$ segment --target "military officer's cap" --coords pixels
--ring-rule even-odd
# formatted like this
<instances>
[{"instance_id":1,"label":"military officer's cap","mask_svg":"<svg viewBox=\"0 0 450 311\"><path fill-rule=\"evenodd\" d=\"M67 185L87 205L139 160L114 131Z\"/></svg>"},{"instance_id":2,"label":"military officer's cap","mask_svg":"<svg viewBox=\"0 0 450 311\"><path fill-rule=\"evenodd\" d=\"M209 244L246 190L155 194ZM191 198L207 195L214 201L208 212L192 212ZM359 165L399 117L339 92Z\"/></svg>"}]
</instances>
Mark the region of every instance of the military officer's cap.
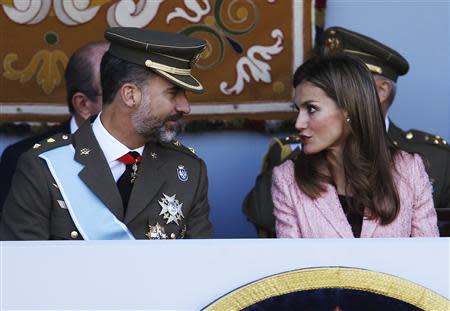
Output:
<instances>
[{"instance_id":1,"label":"military officer's cap","mask_svg":"<svg viewBox=\"0 0 450 311\"><path fill-rule=\"evenodd\" d=\"M396 81L398 77L407 73L409 69L409 65L406 59L396 51L377 41L369 37L346 29L341 27L330 27L324 31L322 39L322 47L324 53L331 52L342 52L350 54L359 58L364 62L372 73L384 76L394 81Z\"/></svg>"},{"instance_id":2,"label":"military officer's cap","mask_svg":"<svg viewBox=\"0 0 450 311\"><path fill-rule=\"evenodd\" d=\"M193 66L206 46L205 40L190 37L176 33L164 32L154 30L128 27L114 27L108 29L105 33L105 38L111 42L109 52L116 57L132 63L146 67L177 85L187 90L198 93L203 93L203 87L200 82L191 75L191 70Z\"/></svg>"}]
</instances>

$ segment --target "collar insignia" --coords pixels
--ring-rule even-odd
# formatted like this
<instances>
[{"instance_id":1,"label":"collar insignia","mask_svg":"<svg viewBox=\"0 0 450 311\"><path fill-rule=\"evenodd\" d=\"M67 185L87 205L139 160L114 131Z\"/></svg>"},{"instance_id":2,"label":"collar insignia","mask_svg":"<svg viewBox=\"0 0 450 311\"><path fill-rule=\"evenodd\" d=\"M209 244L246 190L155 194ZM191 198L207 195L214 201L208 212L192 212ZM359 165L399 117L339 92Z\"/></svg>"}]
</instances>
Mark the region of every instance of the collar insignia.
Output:
<instances>
[{"instance_id":1,"label":"collar insignia","mask_svg":"<svg viewBox=\"0 0 450 311\"><path fill-rule=\"evenodd\" d=\"M91 150L87 148L84 148L80 150L80 154L83 155L89 155L89 154Z\"/></svg>"}]
</instances>

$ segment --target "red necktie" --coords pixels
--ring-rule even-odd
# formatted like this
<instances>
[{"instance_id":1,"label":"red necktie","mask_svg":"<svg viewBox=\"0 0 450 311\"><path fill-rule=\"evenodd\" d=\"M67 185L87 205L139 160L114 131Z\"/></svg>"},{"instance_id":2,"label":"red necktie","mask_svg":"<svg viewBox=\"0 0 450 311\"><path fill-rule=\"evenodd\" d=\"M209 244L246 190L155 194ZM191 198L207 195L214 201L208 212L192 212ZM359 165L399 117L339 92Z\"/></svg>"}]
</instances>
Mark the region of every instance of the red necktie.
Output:
<instances>
[{"instance_id":1,"label":"red necktie","mask_svg":"<svg viewBox=\"0 0 450 311\"><path fill-rule=\"evenodd\" d=\"M125 164L126 168L124 172L121 176L117 181L117 185L122 198L123 205L125 210L126 210L133 185L135 180L137 176L138 165L142 159L141 155L137 152L131 151L119 158L117 160Z\"/></svg>"}]
</instances>

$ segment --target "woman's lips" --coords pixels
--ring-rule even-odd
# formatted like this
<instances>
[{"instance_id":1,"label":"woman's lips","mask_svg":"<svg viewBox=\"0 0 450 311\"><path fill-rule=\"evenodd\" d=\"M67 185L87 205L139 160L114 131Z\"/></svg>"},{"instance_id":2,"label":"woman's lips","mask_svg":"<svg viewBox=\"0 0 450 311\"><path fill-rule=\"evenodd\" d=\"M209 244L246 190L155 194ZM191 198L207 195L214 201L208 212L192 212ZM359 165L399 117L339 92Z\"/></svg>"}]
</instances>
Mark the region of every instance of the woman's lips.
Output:
<instances>
[{"instance_id":1,"label":"woman's lips","mask_svg":"<svg viewBox=\"0 0 450 311\"><path fill-rule=\"evenodd\" d=\"M303 135L299 135L301 143L304 144L308 142L311 138L313 136Z\"/></svg>"}]
</instances>

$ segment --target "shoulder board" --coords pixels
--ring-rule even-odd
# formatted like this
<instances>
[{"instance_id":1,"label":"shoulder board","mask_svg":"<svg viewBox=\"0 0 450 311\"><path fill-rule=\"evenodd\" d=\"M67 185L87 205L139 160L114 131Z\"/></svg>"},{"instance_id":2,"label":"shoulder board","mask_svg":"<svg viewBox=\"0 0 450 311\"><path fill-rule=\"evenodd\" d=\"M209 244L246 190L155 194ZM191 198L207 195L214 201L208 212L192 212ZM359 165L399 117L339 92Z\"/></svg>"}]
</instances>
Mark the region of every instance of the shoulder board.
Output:
<instances>
[{"instance_id":1,"label":"shoulder board","mask_svg":"<svg viewBox=\"0 0 450 311\"><path fill-rule=\"evenodd\" d=\"M300 137L297 135L291 135L279 139L280 143L285 144L296 144L300 142Z\"/></svg>"},{"instance_id":2,"label":"shoulder board","mask_svg":"<svg viewBox=\"0 0 450 311\"><path fill-rule=\"evenodd\" d=\"M31 150L36 153L39 154L52 149L66 145L71 143L71 136L70 134L58 133L60 134L56 134L44 139L37 143L35 143Z\"/></svg>"},{"instance_id":3,"label":"shoulder board","mask_svg":"<svg viewBox=\"0 0 450 311\"><path fill-rule=\"evenodd\" d=\"M442 147L450 150L450 148L447 141L441 137L440 136L421 131L413 129L410 130L405 132L403 138L407 141L411 143L413 143L431 145Z\"/></svg>"},{"instance_id":4,"label":"shoulder board","mask_svg":"<svg viewBox=\"0 0 450 311\"><path fill-rule=\"evenodd\" d=\"M161 142L162 145L176 151L182 152L191 156L195 158L199 158L198 157L195 152L194 148L188 147L185 146L178 141L177 140L173 140L170 142Z\"/></svg>"}]
</instances>

